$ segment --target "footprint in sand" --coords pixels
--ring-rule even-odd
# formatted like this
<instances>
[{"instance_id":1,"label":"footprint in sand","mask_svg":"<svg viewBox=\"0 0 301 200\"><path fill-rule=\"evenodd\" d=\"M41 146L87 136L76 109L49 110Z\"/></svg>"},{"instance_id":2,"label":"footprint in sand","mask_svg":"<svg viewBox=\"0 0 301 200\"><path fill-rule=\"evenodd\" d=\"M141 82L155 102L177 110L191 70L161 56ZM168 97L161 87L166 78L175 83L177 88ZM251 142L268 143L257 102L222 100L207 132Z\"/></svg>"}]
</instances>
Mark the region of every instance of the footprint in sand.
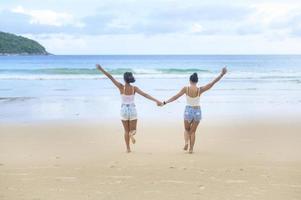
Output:
<instances>
[{"instance_id":1,"label":"footprint in sand","mask_svg":"<svg viewBox=\"0 0 301 200\"><path fill-rule=\"evenodd\" d=\"M161 180L160 182L164 183L168 183L181 184L185 184L187 183L183 181L171 180Z\"/></svg>"},{"instance_id":2,"label":"footprint in sand","mask_svg":"<svg viewBox=\"0 0 301 200\"><path fill-rule=\"evenodd\" d=\"M295 188L301 188L301 185L289 185L290 187Z\"/></svg>"},{"instance_id":3,"label":"footprint in sand","mask_svg":"<svg viewBox=\"0 0 301 200\"><path fill-rule=\"evenodd\" d=\"M244 180L228 180L225 182L231 184L234 183L245 183L248 181Z\"/></svg>"},{"instance_id":4,"label":"footprint in sand","mask_svg":"<svg viewBox=\"0 0 301 200\"><path fill-rule=\"evenodd\" d=\"M109 168L116 168L118 164L118 162L116 161L112 161L114 162L109 162L108 165Z\"/></svg>"},{"instance_id":5,"label":"footprint in sand","mask_svg":"<svg viewBox=\"0 0 301 200\"><path fill-rule=\"evenodd\" d=\"M4 166L4 164L2 163L0 163L0 166Z\"/></svg>"},{"instance_id":6,"label":"footprint in sand","mask_svg":"<svg viewBox=\"0 0 301 200\"><path fill-rule=\"evenodd\" d=\"M156 190L150 190L148 191L144 191L145 194L158 193L160 193L160 191Z\"/></svg>"},{"instance_id":7,"label":"footprint in sand","mask_svg":"<svg viewBox=\"0 0 301 200\"><path fill-rule=\"evenodd\" d=\"M63 181L72 181L72 182L77 180L77 178L75 177L54 177L58 180Z\"/></svg>"},{"instance_id":8,"label":"footprint in sand","mask_svg":"<svg viewBox=\"0 0 301 200\"><path fill-rule=\"evenodd\" d=\"M205 186L203 185L199 185L199 189L202 190L206 189L205 188Z\"/></svg>"},{"instance_id":9,"label":"footprint in sand","mask_svg":"<svg viewBox=\"0 0 301 200\"><path fill-rule=\"evenodd\" d=\"M7 175L20 176L27 176L29 174L27 173L10 173Z\"/></svg>"},{"instance_id":10,"label":"footprint in sand","mask_svg":"<svg viewBox=\"0 0 301 200\"><path fill-rule=\"evenodd\" d=\"M133 177L131 176L107 176L108 178L119 179L129 179Z\"/></svg>"}]
</instances>

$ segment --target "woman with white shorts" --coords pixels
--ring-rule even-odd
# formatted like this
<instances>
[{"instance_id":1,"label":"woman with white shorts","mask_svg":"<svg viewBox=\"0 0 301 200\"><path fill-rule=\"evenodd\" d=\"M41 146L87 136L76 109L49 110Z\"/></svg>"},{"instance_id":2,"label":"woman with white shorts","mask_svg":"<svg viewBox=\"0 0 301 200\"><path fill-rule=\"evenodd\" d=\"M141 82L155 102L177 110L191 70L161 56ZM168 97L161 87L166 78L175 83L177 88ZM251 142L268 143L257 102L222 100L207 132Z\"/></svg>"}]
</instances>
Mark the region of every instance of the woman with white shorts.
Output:
<instances>
[{"instance_id":1,"label":"woman with white shorts","mask_svg":"<svg viewBox=\"0 0 301 200\"><path fill-rule=\"evenodd\" d=\"M111 80L115 86L119 89L121 96L122 103L121 104L121 109L120 113L121 115L121 119L124 129L124 137L126 145L126 150L129 154L131 152L130 143L130 139L134 145L135 141L136 142L134 135L136 134L137 120L137 113L135 103L135 94L137 93L157 103L158 107L162 105L162 102L154 98L148 94L139 89L137 86L133 86L130 84L135 82L135 78L131 72L125 72L123 77L125 83L123 84L119 82L110 74L106 71L98 64L96 66L98 70L99 70Z\"/></svg>"}]
</instances>

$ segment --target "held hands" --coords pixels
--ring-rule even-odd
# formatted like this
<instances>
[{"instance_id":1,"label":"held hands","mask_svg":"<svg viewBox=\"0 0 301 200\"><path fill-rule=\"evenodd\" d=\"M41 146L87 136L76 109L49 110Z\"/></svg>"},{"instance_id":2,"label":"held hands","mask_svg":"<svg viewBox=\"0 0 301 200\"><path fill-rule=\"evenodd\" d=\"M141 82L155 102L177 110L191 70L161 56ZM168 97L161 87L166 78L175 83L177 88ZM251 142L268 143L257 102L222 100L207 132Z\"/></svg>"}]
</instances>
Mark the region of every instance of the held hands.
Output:
<instances>
[{"instance_id":1,"label":"held hands","mask_svg":"<svg viewBox=\"0 0 301 200\"><path fill-rule=\"evenodd\" d=\"M161 102L162 101L157 101L157 106L164 107L162 106L166 105L166 102L165 101Z\"/></svg>"},{"instance_id":2,"label":"held hands","mask_svg":"<svg viewBox=\"0 0 301 200\"><path fill-rule=\"evenodd\" d=\"M163 102L159 101L155 102L158 104L156 105L162 107L164 105Z\"/></svg>"}]
</instances>

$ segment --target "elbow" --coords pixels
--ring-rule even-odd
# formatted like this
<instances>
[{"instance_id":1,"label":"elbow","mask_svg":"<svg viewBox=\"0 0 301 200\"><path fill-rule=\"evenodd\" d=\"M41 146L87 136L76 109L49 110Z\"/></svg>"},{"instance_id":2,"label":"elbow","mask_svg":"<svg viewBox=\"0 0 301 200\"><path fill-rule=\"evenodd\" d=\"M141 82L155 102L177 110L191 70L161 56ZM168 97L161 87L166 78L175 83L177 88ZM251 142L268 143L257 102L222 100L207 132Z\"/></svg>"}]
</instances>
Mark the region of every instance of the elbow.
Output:
<instances>
[{"instance_id":1,"label":"elbow","mask_svg":"<svg viewBox=\"0 0 301 200\"><path fill-rule=\"evenodd\" d=\"M141 94L142 96L149 99L151 97L147 94Z\"/></svg>"},{"instance_id":2,"label":"elbow","mask_svg":"<svg viewBox=\"0 0 301 200\"><path fill-rule=\"evenodd\" d=\"M178 99L178 97L175 97L170 100L173 101L174 101Z\"/></svg>"}]
</instances>

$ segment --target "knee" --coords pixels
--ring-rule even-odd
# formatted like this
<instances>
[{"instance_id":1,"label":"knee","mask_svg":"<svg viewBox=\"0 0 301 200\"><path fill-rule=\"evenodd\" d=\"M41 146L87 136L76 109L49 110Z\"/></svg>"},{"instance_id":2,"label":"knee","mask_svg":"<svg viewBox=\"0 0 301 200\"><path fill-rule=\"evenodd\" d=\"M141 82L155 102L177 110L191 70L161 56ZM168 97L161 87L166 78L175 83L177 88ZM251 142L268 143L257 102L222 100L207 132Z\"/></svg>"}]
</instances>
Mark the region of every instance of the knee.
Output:
<instances>
[{"instance_id":1,"label":"knee","mask_svg":"<svg viewBox=\"0 0 301 200\"><path fill-rule=\"evenodd\" d=\"M194 136L195 135L195 131L191 131L189 132L191 136Z\"/></svg>"},{"instance_id":2,"label":"knee","mask_svg":"<svg viewBox=\"0 0 301 200\"><path fill-rule=\"evenodd\" d=\"M135 135L136 134L136 130L134 129L132 130L130 130L129 133L131 135Z\"/></svg>"},{"instance_id":3,"label":"knee","mask_svg":"<svg viewBox=\"0 0 301 200\"><path fill-rule=\"evenodd\" d=\"M185 128L185 132L189 133L190 132L190 128Z\"/></svg>"}]
</instances>

